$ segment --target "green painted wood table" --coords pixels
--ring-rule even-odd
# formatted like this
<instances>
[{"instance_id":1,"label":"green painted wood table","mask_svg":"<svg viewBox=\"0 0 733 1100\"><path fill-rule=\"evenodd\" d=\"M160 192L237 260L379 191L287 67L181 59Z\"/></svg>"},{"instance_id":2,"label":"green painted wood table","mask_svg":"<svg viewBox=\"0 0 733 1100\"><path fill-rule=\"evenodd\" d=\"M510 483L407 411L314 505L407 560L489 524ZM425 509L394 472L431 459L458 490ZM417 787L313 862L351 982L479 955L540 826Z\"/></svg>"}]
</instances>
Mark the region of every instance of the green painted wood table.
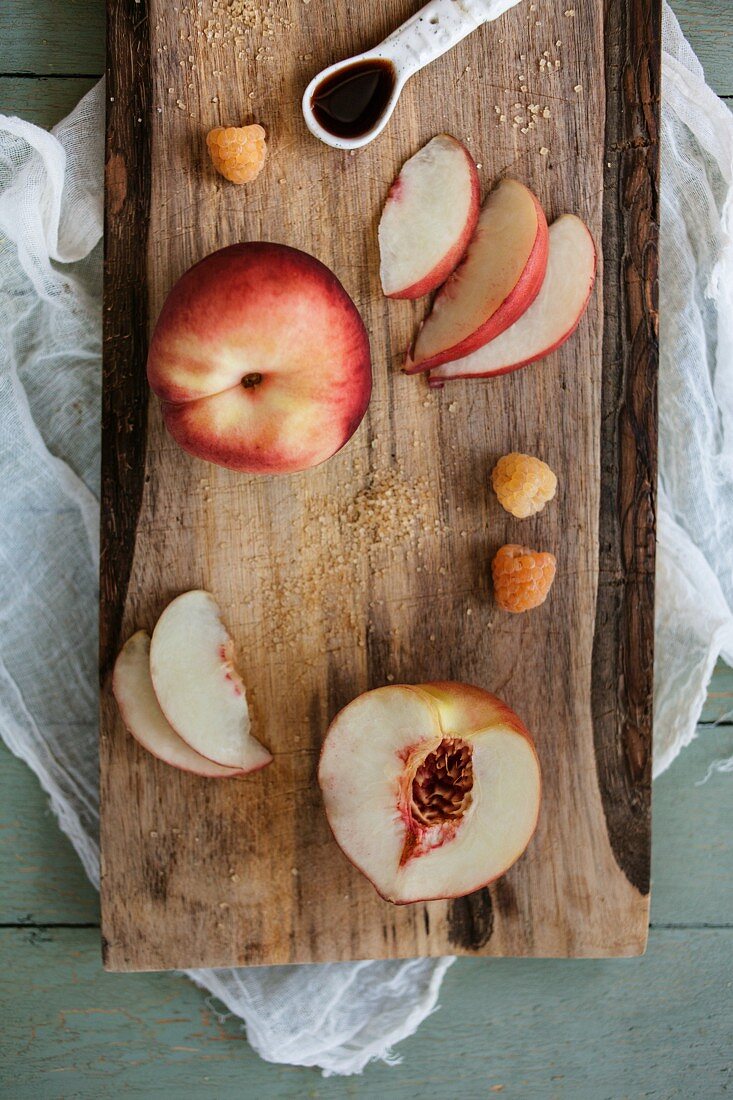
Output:
<instances>
[{"instance_id":1,"label":"green painted wood table","mask_svg":"<svg viewBox=\"0 0 733 1100\"><path fill-rule=\"evenodd\" d=\"M439 1010L398 1050L403 1059L399 1067L370 1066L361 1078L323 1080L315 1071L265 1064L249 1049L240 1024L184 979L171 974L111 975L101 971L97 898L28 769L0 747L0 983L4 1022L0 1035L0 1096L21 1100L123 1096L156 1097L331 1097L501 1096L601 1100L648 1097L709 1099L733 1092L731 1040L733 1013L733 789L730 776L715 773L703 784L711 761L733 755L733 671L716 668L698 738L655 786L652 919L648 953L642 960L602 961L459 960L446 977ZM0 7L0 109L48 127L64 115L101 74L104 61L104 6L101 0L2 0ZM729 0L676 0L675 9L716 90L733 101L733 6Z\"/></svg>"}]
</instances>

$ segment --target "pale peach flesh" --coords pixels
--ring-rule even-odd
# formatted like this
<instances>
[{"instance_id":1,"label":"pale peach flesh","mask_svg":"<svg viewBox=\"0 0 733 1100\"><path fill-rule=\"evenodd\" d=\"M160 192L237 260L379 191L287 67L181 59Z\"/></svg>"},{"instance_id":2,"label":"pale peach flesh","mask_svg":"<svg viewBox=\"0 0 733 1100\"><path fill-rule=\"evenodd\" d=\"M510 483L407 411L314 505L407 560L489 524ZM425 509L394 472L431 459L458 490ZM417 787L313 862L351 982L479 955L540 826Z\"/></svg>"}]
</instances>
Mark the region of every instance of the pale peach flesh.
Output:
<instances>
[{"instance_id":1,"label":"pale peach flesh","mask_svg":"<svg viewBox=\"0 0 733 1100\"><path fill-rule=\"evenodd\" d=\"M449 682L420 685L394 685L369 691L349 703L331 723L323 746L318 775L329 825L344 854L366 876L385 899L399 904L465 895L501 876L523 854L536 828L540 799L540 767L531 737L515 713L491 693L469 685Z\"/></svg>"},{"instance_id":2,"label":"pale peach flesh","mask_svg":"<svg viewBox=\"0 0 733 1100\"><path fill-rule=\"evenodd\" d=\"M112 676L112 688L124 725L135 740L152 755L173 767L208 778L228 778L242 774L241 770L220 766L196 752L177 734L163 714L153 688L149 667L150 637L145 631L138 631L129 638L118 655Z\"/></svg>"},{"instance_id":3,"label":"pale peach flesh","mask_svg":"<svg viewBox=\"0 0 733 1100\"><path fill-rule=\"evenodd\" d=\"M421 327L405 365L407 374L424 371L468 354L497 336L516 321L535 299L544 279L547 262L547 223L539 202L530 190L516 180L506 179L500 182L489 195L480 213L477 226L464 259L437 294L431 311Z\"/></svg>"},{"instance_id":4,"label":"pale peach flesh","mask_svg":"<svg viewBox=\"0 0 733 1100\"><path fill-rule=\"evenodd\" d=\"M502 334L468 356L444 364L430 372L430 385L440 384L453 378L486 377L510 372L545 357L562 345L575 331L587 307L594 283L596 270L596 250L591 234L581 219L566 213L549 226L549 248L547 272L541 290L525 314Z\"/></svg>"},{"instance_id":5,"label":"pale peach flesh","mask_svg":"<svg viewBox=\"0 0 733 1100\"><path fill-rule=\"evenodd\" d=\"M152 338L147 367L150 386L162 401L164 420L171 435L186 450L207 461L248 473L291 473L317 465L334 455L349 439L363 419L371 394L371 366L368 338L357 308L333 273L312 256L291 247L264 242L250 242L218 250L187 271L173 287L163 307Z\"/></svg>"},{"instance_id":6,"label":"pale peach flesh","mask_svg":"<svg viewBox=\"0 0 733 1100\"><path fill-rule=\"evenodd\" d=\"M476 165L465 146L448 134L439 134L405 162L388 195L379 224L380 274L383 291L390 298L413 299L429 293L442 284L460 262L475 228L478 217L480 188Z\"/></svg>"},{"instance_id":7,"label":"pale peach flesh","mask_svg":"<svg viewBox=\"0 0 733 1100\"><path fill-rule=\"evenodd\" d=\"M234 649L232 640L223 624L218 606L210 594L198 589L183 594L172 601L162 613L153 632L150 648L150 676L161 710L176 733L196 752L221 765L245 772L255 771L271 762L272 755L252 734L245 686L234 662Z\"/></svg>"}]
</instances>

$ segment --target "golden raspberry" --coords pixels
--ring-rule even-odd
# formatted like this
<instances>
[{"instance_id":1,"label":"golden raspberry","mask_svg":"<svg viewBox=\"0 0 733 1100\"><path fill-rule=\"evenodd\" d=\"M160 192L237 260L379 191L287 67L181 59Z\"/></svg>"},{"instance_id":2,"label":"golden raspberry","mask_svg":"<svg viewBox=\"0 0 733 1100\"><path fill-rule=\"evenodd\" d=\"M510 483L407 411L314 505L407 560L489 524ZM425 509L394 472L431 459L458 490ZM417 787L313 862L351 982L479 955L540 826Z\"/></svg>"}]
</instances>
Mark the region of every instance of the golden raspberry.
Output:
<instances>
[{"instance_id":1,"label":"golden raspberry","mask_svg":"<svg viewBox=\"0 0 733 1100\"><path fill-rule=\"evenodd\" d=\"M237 184L245 183L255 179L263 167L266 157L266 132L261 126L254 124L241 127L217 127L208 132L206 139L208 150L214 166L218 172L228 180Z\"/></svg>"},{"instance_id":2,"label":"golden raspberry","mask_svg":"<svg viewBox=\"0 0 733 1100\"><path fill-rule=\"evenodd\" d=\"M492 472L492 485L502 507L517 518L525 518L541 511L547 502L554 497L557 485L557 478L548 465L536 457L520 453L511 453L499 459Z\"/></svg>"},{"instance_id":3,"label":"golden raspberry","mask_svg":"<svg viewBox=\"0 0 733 1100\"><path fill-rule=\"evenodd\" d=\"M541 605L546 598L555 576L556 566L556 559L551 553L534 551L529 548L509 543L499 549L492 561L492 571L496 601L502 609L514 613L522 612Z\"/></svg>"}]
</instances>

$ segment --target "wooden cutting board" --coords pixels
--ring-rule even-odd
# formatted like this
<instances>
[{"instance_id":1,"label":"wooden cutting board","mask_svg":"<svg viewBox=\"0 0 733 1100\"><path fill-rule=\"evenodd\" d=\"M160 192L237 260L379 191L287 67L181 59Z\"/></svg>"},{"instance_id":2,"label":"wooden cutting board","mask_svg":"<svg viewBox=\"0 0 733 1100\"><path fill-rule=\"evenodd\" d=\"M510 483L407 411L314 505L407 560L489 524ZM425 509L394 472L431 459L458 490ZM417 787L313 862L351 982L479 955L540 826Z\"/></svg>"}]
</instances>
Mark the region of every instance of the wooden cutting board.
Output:
<instances>
[{"instance_id":1,"label":"wooden cutting board","mask_svg":"<svg viewBox=\"0 0 733 1100\"><path fill-rule=\"evenodd\" d=\"M390 126L376 142L353 155L326 148L307 133L299 108L303 87L319 68L374 44L416 9L415 0L383 3L309 0L109 0L101 640L102 921L105 965L113 971L463 953L566 956L631 955L644 950L648 922L657 347L656 314L657 164L660 47L659 0L539 0L520 4L410 81ZM284 242L312 252L336 272L366 318L373 352L374 394L367 417L350 443L324 467L284 478L243 476L195 461L169 439L145 381L146 342L167 290L184 269L218 247L249 238ZM338 850L325 821L314 773L328 721L353 696L376 685L447 678L474 682L500 694L534 731L543 767L544 798L538 831L525 856L496 885L463 899L397 908L383 901ZM465 141L478 163L484 191L501 175L515 176L535 189L551 219L568 210L586 219L603 254L590 308L571 342L540 364L489 382L459 381L436 393L398 368L427 302L388 302L379 291L376 224L396 170L423 142L444 129ZM134 628L148 628L175 594L199 586L213 592L235 639L252 702L255 733L274 751L275 764L251 778L217 783L178 772L141 751L122 726L108 687L114 656ZM560 568L545 607L523 616L504 615L493 604L488 561L507 540L555 552ZM558 498L537 517L519 522L501 510L488 485L495 459L513 449L539 454L560 476ZM238 189L212 173L203 140L210 126L257 120L270 134L269 164L255 183Z\"/></svg>"}]
</instances>

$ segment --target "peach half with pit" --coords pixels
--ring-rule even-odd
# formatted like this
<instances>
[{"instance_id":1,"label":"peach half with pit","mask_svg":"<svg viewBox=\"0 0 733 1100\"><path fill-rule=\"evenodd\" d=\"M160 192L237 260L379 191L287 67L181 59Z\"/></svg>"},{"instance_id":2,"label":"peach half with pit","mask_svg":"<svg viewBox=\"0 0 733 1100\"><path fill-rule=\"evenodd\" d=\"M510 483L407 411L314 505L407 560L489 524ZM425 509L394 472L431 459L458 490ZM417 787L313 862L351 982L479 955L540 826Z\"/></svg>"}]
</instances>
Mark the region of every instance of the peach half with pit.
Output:
<instances>
[{"instance_id":1,"label":"peach half with pit","mask_svg":"<svg viewBox=\"0 0 733 1100\"><path fill-rule=\"evenodd\" d=\"M370 880L383 899L399 904L463 896L499 878L522 856L535 830L539 813L541 784L538 758L531 736L517 715L496 696L478 687L454 682L440 682L417 685L392 685L368 691L350 702L331 723L322 749L318 777L331 830L344 855Z\"/></svg>"}]
</instances>

